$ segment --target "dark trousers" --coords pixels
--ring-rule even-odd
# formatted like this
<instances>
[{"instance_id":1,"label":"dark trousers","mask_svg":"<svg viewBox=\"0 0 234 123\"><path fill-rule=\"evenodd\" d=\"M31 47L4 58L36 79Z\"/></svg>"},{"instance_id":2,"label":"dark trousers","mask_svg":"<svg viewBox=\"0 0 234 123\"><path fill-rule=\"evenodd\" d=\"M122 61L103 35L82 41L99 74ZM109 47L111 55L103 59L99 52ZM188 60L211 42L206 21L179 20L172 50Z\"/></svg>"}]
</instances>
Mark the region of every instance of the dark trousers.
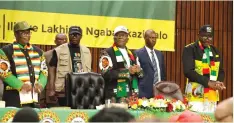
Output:
<instances>
[{"instance_id":1,"label":"dark trousers","mask_svg":"<svg viewBox=\"0 0 234 123\"><path fill-rule=\"evenodd\" d=\"M59 106L67 106L66 102L66 98L64 97L58 97L58 100Z\"/></svg>"},{"instance_id":2,"label":"dark trousers","mask_svg":"<svg viewBox=\"0 0 234 123\"><path fill-rule=\"evenodd\" d=\"M21 106L20 101L19 92L16 90L4 90L3 97L4 102L5 100L6 106L7 107L15 107L19 108L24 107L39 108L40 108L40 105L37 103L22 104Z\"/></svg>"}]
</instances>

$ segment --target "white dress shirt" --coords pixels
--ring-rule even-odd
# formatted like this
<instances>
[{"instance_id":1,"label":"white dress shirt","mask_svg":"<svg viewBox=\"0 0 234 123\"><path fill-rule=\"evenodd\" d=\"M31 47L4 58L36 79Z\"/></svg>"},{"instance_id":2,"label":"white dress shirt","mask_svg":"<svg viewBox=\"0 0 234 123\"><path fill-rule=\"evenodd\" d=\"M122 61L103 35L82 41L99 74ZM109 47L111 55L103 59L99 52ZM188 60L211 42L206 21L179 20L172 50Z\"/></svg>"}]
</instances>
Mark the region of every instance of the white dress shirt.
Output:
<instances>
[{"instance_id":1,"label":"white dress shirt","mask_svg":"<svg viewBox=\"0 0 234 123\"><path fill-rule=\"evenodd\" d=\"M159 62L156 54L155 51L153 53L156 61L158 74L158 81L161 81L161 75L160 71ZM146 46L145 47L152 63L152 57L151 52L152 50ZM154 49L153 48L153 50L154 50Z\"/></svg>"}]
</instances>

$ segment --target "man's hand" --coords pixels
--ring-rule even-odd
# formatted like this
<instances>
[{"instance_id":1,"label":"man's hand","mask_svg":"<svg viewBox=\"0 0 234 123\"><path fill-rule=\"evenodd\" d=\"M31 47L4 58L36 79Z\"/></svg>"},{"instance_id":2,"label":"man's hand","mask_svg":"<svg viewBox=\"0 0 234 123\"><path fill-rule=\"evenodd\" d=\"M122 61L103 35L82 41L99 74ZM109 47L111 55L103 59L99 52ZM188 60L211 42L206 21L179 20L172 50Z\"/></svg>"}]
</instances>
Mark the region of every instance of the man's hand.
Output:
<instances>
[{"instance_id":1,"label":"man's hand","mask_svg":"<svg viewBox=\"0 0 234 123\"><path fill-rule=\"evenodd\" d=\"M54 90L48 90L48 95L51 101L57 101L57 99L56 94Z\"/></svg>"},{"instance_id":2,"label":"man's hand","mask_svg":"<svg viewBox=\"0 0 234 123\"><path fill-rule=\"evenodd\" d=\"M43 89L42 85L39 83L35 83L34 87L34 91L37 93L41 93Z\"/></svg>"},{"instance_id":3,"label":"man's hand","mask_svg":"<svg viewBox=\"0 0 234 123\"><path fill-rule=\"evenodd\" d=\"M129 70L130 74L134 74L140 72L141 69L139 65L132 65L134 66L130 66Z\"/></svg>"},{"instance_id":4,"label":"man's hand","mask_svg":"<svg viewBox=\"0 0 234 123\"><path fill-rule=\"evenodd\" d=\"M134 67L135 73L139 73L141 69L139 65L134 65Z\"/></svg>"},{"instance_id":5,"label":"man's hand","mask_svg":"<svg viewBox=\"0 0 234 123\"><path fill-rule=\"evenodd\" d=\"M208 84L209 87L215 90L222 90L226 88L222 82L216 81L209 81Z\"/></svg>"},{"instance_id":6,"label":"man's hand","mask_svg":"<svg viewBox=\"0 0 234 123\"><path fill-rule=\"evenodd\" d=\"M22 87L21 86L21 91L26 92L28 92L32 90L32 88L31 83L24 83Z\"/></svg>"},{"instance_id":7,"label":"man's hand","mask_svg":"<svg viewBox=\"0 0 234 123\"><path fill-rule=\"evenodd\" d=\"M221 82L217 81L217 85L215 86L218 86L219 90L223 90L226 89L226 88L223 83L224 82Z\"/></svg>"},{"instance_id":8,"label":"man's hand","mask_svg":"<svg viewBox=\"0 0 234 123\"><path fill-rule=\"evenodd\" d=\"M134 66L130 66L129 69L130 74L135 74L135 70Z\"/></svg>"}]
</instances>

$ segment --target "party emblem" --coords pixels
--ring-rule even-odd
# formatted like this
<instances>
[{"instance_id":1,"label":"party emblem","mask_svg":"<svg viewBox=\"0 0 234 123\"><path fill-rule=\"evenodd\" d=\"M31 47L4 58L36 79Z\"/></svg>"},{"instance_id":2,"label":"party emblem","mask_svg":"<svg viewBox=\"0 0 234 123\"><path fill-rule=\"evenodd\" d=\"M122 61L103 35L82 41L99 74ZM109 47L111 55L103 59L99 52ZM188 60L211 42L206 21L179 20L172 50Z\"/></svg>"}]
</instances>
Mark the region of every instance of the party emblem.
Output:
<instances>
[{"instance_id":1,"label":"party emblem","mask_svg":"<svg viewBox=\"0 0 234 123\"><path fill-rule=\"evenodd\" d=\"M16 111L17 110L11 110L6 113L4 115L1 120L1 122L10 122L8 123L12 122L14 115L15 117Z\"/></svg>"},{"instance_id":2,"label":"party emblem","mask_svg":"<svg viewBox=\"0 0 234 123\"><path fill-rule=\"evenodd\" d=\"M60 121L59 117L55 114L56 113L48 110L46 110L39 113L39 118L41 123L55 123L60 122Z\"/></svg>"},{"instance_id":3,"label":"party emblem","mask_svg":"<svg viewBox=\"0 0 234 123\"><path fill-rule=\"evenodd\" d=\"M88 117L87 113L83 112L79 112L75 111L71 113L70 113L66 121L66 122L77 123L83 123L88 122Z\"/></svg>"},{"instance_id":4,"label":"party emblem","mask_svg":"<svg viewBox=\"0 0 234 123\"><path fill-rule=\"evenodd\" d=\"M99 64L99 68L102 70L106 70L111 67L113 66L111 59L109 56L102 56L100 59Z\"/></svg>"},{"instance_id":5,"label":"party emblem","mask_svg":"<svg viewBox=\"0 0 234 123\"><path fill-rule=\"evenodd\" d=\"M140 114L139 119L141 120L150 119L156 117L152 114L147 112L142 112L144 113Z\"/></svg>"},{"instance_id":6,"label":"party emblem","mask_svg":"<svg viewBox=\"0 0 234 123\"><path fill-rule=\"evenodd\" d=\"M212 32L212 31L211 27L207 27L207 32Z\"/></svg>"}]
</instances>

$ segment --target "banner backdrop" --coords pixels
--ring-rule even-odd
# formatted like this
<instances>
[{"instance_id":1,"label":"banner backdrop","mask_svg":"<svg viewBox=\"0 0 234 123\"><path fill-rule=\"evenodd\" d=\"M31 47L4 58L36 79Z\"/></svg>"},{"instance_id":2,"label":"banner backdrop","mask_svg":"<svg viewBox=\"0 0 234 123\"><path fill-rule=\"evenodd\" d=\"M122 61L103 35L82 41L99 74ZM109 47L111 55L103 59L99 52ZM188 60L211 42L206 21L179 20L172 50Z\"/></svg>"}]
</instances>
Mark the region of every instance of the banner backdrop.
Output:
<instances>
[{"instance_id":1,"label":"banner backdrop","mask_svg":"<svg viewBox=\"0 0 234 123\"><path fill-rule=\"evenodd\" d=\"M83 1L63 2L59 1L55 2L41 1L42 2L34 1L21 3L20 1L17 2L1 2L0 9L0 42L7 43L12 43L14 39L13 27L15 22L22 21L27 21L35 30L31 36L31 44L54 45L54 38L57 33L68 33L69 26L75 25L80 26L83 30L83 36L81 42L81 44L88 47L105 48L112 46L113 42L113 32L115 27L120 25L127 26L129 33L129 41L126 46L131 49L138 49L144 46L143 34L148 29L152 29L156 31L158 39L157 40L156 49L166 51L174 51L175 29L175 22L174 18L175 14L175 1L167 1L147 2L145 3L141 1L137 2L113 1L112 2L104 1L100 2L94 1L88 3ZM75 9L74 3L78 6Z\"/></svg>"}]
</instances>

